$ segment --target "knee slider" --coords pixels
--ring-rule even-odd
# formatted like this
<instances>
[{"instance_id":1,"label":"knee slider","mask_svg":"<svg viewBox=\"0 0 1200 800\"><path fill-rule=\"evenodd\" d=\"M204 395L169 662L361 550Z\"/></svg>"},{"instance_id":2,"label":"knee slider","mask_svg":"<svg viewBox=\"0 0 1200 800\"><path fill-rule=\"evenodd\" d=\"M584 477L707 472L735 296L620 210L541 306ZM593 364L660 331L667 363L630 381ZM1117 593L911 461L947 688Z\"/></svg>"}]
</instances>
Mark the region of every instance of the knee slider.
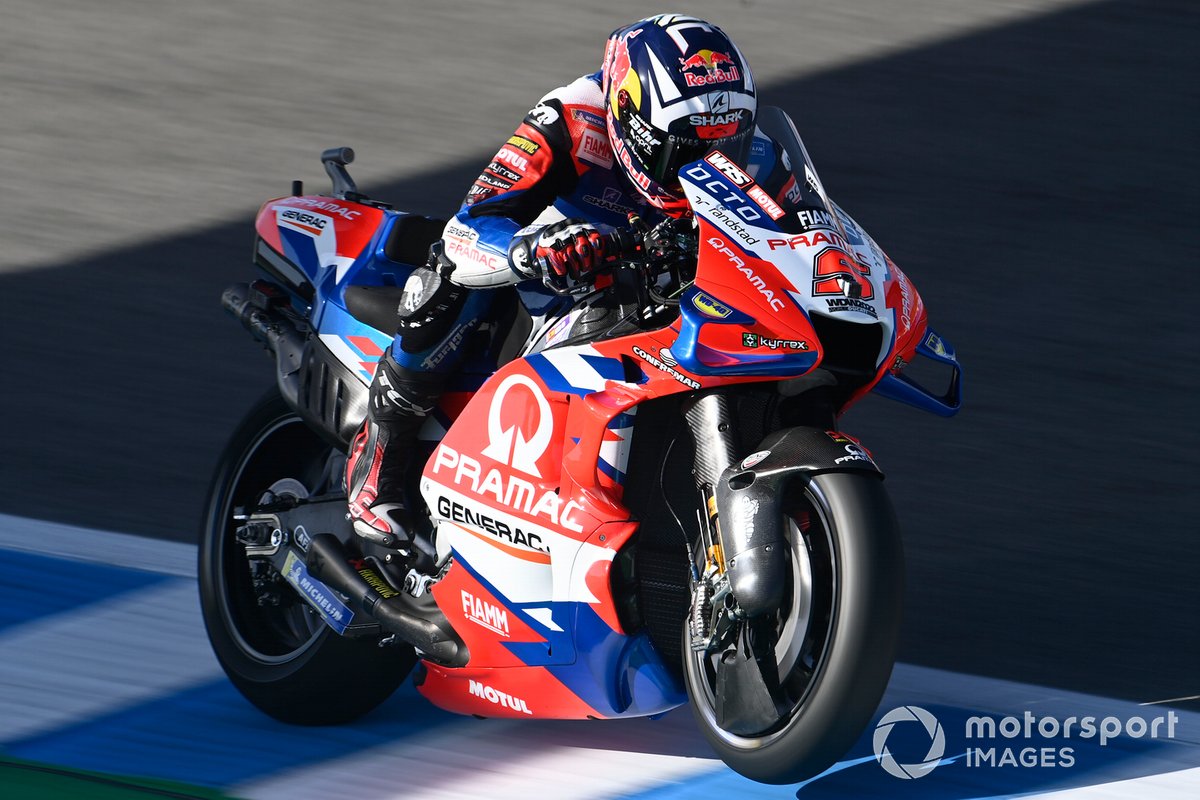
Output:
<instances>
[{"instance_id":1,"label":"knee slider","mask_svg":"<svg viewBox=\"0 0 1200 800\"><path fill-rule=\"evenodd\" d=\"M400 301L398 330L401 346L405 353L414 354L420 353L434 346L448 335L466 302L468 290L452 283L438 272L426 267L416 268L410 275Z\"/></svg>"}]
</instances>

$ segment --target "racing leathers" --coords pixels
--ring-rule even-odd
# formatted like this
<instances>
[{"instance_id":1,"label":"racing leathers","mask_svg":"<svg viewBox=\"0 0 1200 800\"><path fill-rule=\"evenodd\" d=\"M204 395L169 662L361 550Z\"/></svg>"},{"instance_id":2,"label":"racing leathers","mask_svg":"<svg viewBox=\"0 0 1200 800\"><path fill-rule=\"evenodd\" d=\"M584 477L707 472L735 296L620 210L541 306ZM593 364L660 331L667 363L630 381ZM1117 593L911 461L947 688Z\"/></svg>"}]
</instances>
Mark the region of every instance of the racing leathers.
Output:
<instances>
[{"instance_id":1,"label":"racing leathers","mask_svg":"<svg viewBox=\"0 0 1200 800\"><path fill-rule=\"evenodd\" d=\"M513 285L534 312L552 307L559 299L531 277L534 266L527 257L519 272L510 264L510 249L523 230L570 219L601 225L625 225L631 211L654 223L659 217L628 184L615 162L606 131L599 72L549 93L532 109L472 185L459 212L444 227L441 257L454 266L449 286L433 268L416 269L404 287L400 326L393 343L380 359L371 388L367 420L351 446L347 467L348 504L357 534L386 547L431 556L431 547L415 538L404 500L416 435L477 332L493 333L516 300ZM576 274L590 265L576 263ZM558 276L567 279L583 277L577 274Z\"/></svg>"},{"instance_id":2,"label":"racing leathers","mask_svg":"<svg viewBox=\"0 0 1200 800\"><path fill-rule=\"evenodd\" d=\"M481 331L494 337L519 297L534 315L551 309L562 300L543 286L526 248L514 247L537 237L538 229L570 237L582 248L583 261L603 259L603 252L588 252L592 226L626 227L631 212L653 227L665 216L641 197L616 159L607 132L599 71L548 93L528 114L472 185L460 210L445 226L442 241L442 263L453 263L449 284L433 268L416 269L405 286L399 332L379 363L372 386L367 422L352 446L347 467L349 504L356 532L378 544L433 555L429 543L414 541L403 501L417 431L461 361L469 343ZM591 264L563 261L561 280L579 280ZM768 158L767 141L755 139L755 155Z\"/></svg>"}]
</instances>

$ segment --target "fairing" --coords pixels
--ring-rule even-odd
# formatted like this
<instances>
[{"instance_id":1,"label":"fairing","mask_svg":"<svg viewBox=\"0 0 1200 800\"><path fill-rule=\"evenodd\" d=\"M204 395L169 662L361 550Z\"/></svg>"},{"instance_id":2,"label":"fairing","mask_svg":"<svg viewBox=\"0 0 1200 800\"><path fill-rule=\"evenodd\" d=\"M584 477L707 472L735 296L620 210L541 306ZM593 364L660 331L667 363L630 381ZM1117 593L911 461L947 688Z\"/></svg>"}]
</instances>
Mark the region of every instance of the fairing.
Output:
<instances>
[{"instance_id":1,"label":"fairing","mask_svg":"<svg viewBox=\"0 0 1200 800\"><path fill-rule=\"evenodd\" d=\"M629 630L614 562L637 534L638 524L622 499L638 405L667 395L801 376L821 366L830 348L817 334L821 317L880 332L865 361L873 370L845 406L879 383L907 403L921 390L894 375L919 351L953 363L953 350L928 329L923 304L913 285L849 216L829 200L788 118L776 109L763 109L759 124L784 170L773 175L747 165L765 152L730 158L715 152L687 167L681 178L695 214L700 246L695 282L681 297L679 318L666 328L582 344L550 346L500 367L476 391L456 395L447 414L436 419L435 446L421 474L420 491L434 523L438 550L451 566L430 591L471 655L466 666L451 668L427 662L419 690L443 709L486 716L567 718L639 716L660 713L685 701L683 687L642 630ZM292 261L317 291L311 318L322 342L366 384L390 336L354 320L346 311L343 292L347 284L401 285L410 268L387 261L382 244L399 214L328 198L286 198L267 204L259 218L259 237L275 252ZM327 220L323 226L310 224L318 212Z\"/></svg>"},{"instance_id":2,"label":"fairing","mask_svg":"<svg viewBox=\"0 0 1200 800\"><path fill-rule=\"evenodd\" d=\"M847 408L883 379L888 386L919 351L928 334L925 306L911 281L851 217L830 199L790 119L779 108L767 107L759 113L759 135L746 157L715 152L683 169L682 180L699 228L699 256L695 283L682 298L678 340L670 348L680 366L693 374L797 377L821 365L828 351L817 332L822 318L875 329L877 349L860 354L875 374L850 396ZM908 381L887 395L911 403L917 391L927 399L934 396ZM944 398L936 407L916 403L939 413L957 409L956 401Z\"/></svg>"}]
</instances>

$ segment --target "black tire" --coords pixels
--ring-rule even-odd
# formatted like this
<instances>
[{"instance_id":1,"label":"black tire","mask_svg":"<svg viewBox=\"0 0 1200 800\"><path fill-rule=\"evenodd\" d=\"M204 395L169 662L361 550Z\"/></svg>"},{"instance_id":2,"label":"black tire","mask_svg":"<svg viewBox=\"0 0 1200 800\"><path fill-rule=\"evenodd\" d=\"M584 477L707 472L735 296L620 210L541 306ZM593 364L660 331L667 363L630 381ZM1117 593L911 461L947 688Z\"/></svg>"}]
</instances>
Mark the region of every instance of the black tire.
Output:
<instances>
[{"instance_id":1,"label":"black tire","mask_svg":"<svg viewBox=\"0 0 1200 800\"><path fill-rule=\"evenodd\" d=\"M287 407L277 392L272 391L253 407L240 424L222 454L209 493L199 549L199 586L204 623L216 656L231 681L251 703L275 719L291 724L312 725L339 724L354 720L381 704L405 679L417 660L411 646L379 647L373 639L354 640L339 636L285 583L283 600L279 606L259 606L244 548L234 538L233 508L253 504L269 487L299 483L311 491L328 478L333 451Z\"/></svg>"},{"instance_id":2,"label":"black tire","mask_svg":"<svg viewBox=\"0 0 1200 800\"><path fill-rule=\"evenodd\" d=\"M801 535L801 524L791 525L793 575L799 575L798 559L807 557L812 587L804 634L803 657L789 656L790 689L775 724L752 736L730 734L718 727L714 690L714 659L691 650L687 624L684 633L685 678L694 715L703 734L725 763L740 774L763 783L782 784L802 781L826 770L852 746L874 715L886 687L894 664L900 624L903 587L903 557L897 521L880 479L867 473L826 473L792 485L788 520L803 514L809 528ZM776 632L787 631L788 608L801 617L798 595L793 586L778 620L770 621ZM795 653L781 640L775 652Z\"/></svg>"}]
</instances>

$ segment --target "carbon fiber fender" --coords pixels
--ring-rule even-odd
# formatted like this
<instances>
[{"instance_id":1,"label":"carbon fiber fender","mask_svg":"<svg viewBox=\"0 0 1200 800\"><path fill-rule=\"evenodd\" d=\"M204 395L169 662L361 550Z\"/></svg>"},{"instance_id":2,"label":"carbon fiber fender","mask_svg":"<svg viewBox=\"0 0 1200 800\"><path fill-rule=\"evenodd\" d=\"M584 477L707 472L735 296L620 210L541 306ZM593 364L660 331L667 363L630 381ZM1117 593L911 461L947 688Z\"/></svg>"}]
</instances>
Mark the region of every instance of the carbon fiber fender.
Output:
<instances>
[{"instance_id":1,"label":"carbon fiber fender","mask_svg":"<svg viewBox=\"0 0 1200 800\"><path fill-rule=\"evenodd\" d=\"M867 452L853 439L837 432L810 428L791 428L772 433L760 442L755 452L723 471L716 485L715 491L730 588L741 609L751 617L776 611L781 605L788 575L787 543L780 522L783 510L783 488L789 481L828 472L866 472L883 479L883 475Z\"/></svg>"}]
</instances>

